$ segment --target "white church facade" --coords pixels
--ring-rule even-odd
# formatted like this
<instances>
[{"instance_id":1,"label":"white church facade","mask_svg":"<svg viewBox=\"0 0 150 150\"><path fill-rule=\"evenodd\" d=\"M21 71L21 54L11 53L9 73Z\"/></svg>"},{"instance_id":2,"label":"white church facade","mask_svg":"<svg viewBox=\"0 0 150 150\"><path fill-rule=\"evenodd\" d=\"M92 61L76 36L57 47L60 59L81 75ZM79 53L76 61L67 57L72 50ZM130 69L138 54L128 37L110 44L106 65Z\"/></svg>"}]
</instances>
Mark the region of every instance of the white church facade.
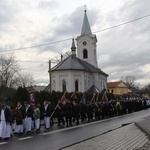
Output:
<instances>
[{"instance_id":1,"label":"white church facade","mask_svg":"<svg viewBox=\"0 0 150 150\"><path fill-rule=\"evenodd\" d=\"M107 79L108 75L99 68L98 69L97 58L97 39L95 34L92 34L90 25L87 17L86 10L85 11L84 18L81 33L81 35L76 38L77 48L74 39L72 41L71 52L72 52L70 56L69 56L51 69L50 73L51 83L51 91L58 91L63 92L61 91L74 92L72 91L80 92L84 92L94 85L94 87L95 87L100 91L105 88L107 89Z\"/></svg>"}]
</instances>

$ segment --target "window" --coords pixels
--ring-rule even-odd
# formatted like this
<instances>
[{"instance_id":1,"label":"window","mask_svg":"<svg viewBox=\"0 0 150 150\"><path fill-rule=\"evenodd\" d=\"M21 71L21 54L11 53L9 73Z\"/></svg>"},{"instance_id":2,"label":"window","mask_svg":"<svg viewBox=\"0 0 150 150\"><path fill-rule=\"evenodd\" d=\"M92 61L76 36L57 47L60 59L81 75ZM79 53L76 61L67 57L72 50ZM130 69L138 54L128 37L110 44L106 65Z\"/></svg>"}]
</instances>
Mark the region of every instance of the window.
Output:
<instances>
[{"instance_id":1,"label":"window","mask_svg":"<svg viewBox=\"0 0 150 150\"><path fill-rule=\"evenodd\" d=\"M84 60L86 58L88 58L88 53L87 49L84 49L83 52L83 56Z\"/></svg>"},{"instance_id":2,"label":"window","mask_svg":"<svg viewBox=\"0 0 150 150\"><path fill-rule=\"evenodd\" d=\"M78 93L79 89L78 80L76 80L75 83L75 91L77 91Z\"/></svg>"},{"instance_id":3,"label":"window","mask_svg":"<svg viewBox=\"0 0 150 150\"><path fill-rule=\"evenodd\" d=\"M66 90L66 81L64 79L62 82L62 91L65 92Z\"/></svg>"}]
</instances>

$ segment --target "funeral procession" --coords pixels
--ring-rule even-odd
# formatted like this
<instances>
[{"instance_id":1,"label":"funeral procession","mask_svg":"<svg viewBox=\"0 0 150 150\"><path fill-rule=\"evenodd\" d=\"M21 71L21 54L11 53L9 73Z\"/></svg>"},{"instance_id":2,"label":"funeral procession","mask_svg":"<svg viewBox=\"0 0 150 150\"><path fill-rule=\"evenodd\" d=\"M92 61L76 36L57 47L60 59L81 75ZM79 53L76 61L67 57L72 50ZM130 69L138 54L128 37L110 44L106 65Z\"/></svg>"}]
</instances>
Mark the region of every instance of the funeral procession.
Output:
<instances>
[{"instance_id":1,"label":"funeral procession","mask_svg":"<svg viewBox=\"0 0 150 150\"><path fill-rule=\"evenodd\" d=\"M2 21L0 27L1 36L0 39L0 150L101 150L150 150L150 76L149 49L150 32L148 19L150 15L145 12L149 12L150 3L148 0L142 1L136 0L124 2L120 0L108 0L108 2L94 0L80 1L70 1L66 0L62 1L54 0L25 0L21 1L15 0L0 1L0 17Z\"/></svg>"}]
</instances>

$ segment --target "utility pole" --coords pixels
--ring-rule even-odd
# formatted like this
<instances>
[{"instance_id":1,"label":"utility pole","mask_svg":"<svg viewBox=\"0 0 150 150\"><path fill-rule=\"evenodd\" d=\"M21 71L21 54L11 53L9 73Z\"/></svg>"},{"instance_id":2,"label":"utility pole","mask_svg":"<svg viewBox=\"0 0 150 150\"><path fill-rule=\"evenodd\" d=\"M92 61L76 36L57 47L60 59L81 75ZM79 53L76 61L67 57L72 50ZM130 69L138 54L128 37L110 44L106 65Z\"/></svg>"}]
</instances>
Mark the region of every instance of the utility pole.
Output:
<instances>
[{"instance_id":1,"label":"utility pole","mask_svg":"<svg viewBox=\"0 0 150 150\"><path fill-rule=\"evenodd\" d=\"M51 79L52 81L51 74L51 60L49 60L49 72L48 70L49 74L49 80L50 90L50 94L52 91L52 84Z\"/></svg>"},{"instance_id":2,"label":"utility pole","mask_svg":"<svg viewBox=\"0 0 150 150\"><path fill-rule=\"evenodd\" d=\"M49 80L50 90L49 90L51 94L52 90L52 77L51 70L52 72L51 65L53 63L59 63L55 60L51 59L52 60L49 60L48 64L49 62L49 71L48 69L49 76ZM63 56L60 52L59 54L61 55L61 62L63 60Z\"/></svg>"}]
</instances>

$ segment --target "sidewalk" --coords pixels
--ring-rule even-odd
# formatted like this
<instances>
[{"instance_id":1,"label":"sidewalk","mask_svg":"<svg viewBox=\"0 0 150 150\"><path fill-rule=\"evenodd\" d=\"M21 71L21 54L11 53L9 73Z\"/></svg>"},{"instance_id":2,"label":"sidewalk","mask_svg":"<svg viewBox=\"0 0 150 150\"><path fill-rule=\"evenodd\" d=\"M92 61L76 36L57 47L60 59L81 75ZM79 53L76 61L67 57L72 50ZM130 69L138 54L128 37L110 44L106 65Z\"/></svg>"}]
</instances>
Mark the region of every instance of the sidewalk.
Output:
<instances>
[{"instance_id":1,"label":"sidewalk","mask_svg":"<svg viewBox=\"0 0 150 150\"><path fill-rule=\"evenodd\" d=\"M150 139L150 116L148 117L146 117L142 119L135 123L137 127L147 135L150 141ZM145 148L146 150L150 150L150 142L149 143L147 146L146 149L144 146L143 149L144 148L143 150L145 150Z\"/></svg>"},{"instance_id":2,"label":"sidewalk","mask_svg":"<svg viewBox=\"0 0 150 150\"><path fill-rule=\"evenodd\" d=\"M107 133L100 136L95 137L87 140L62 149L63 150L150 150L150 139L149 141L150 133L150 117L146 117L135 123L130 124L117 129L113 131Z\"/></svg>"}]
</instances>

